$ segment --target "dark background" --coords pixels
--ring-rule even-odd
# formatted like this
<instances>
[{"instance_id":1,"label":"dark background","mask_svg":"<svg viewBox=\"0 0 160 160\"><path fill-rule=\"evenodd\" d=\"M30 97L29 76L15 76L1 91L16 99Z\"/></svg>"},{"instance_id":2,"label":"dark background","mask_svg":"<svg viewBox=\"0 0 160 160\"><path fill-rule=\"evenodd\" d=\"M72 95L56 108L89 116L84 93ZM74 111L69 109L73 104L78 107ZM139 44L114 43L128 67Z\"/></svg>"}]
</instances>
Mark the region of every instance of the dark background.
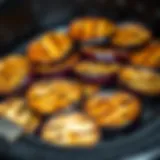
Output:
<instances>
[{"instance_id":1,"label":"dark background","mask_svg":"<svg viewBox=\"0 0 160 160\"><path fill-rule=\"evenodd\" d=\"M37 33L41 31L52 27L56 25L62 24L67 22L74 17L85 15L100 15L109 17L116 21L129 19L134 20L139 20L150 26L158 37L160 34L160 27L158 27L160 24L160 0L0 0L0 53L2 54L11 50L16 45Z\"/></svg>"}]
</instances>

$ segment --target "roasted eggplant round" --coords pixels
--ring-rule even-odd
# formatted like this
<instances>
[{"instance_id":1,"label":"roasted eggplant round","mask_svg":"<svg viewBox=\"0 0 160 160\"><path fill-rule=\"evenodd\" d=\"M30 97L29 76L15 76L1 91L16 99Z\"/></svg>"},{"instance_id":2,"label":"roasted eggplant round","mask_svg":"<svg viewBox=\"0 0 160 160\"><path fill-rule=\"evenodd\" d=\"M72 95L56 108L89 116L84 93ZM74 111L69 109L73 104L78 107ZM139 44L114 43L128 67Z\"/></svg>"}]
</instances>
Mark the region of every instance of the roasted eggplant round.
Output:
<instances>
[{"instance_id":1,"label":"roasted eggplant round","mask_svg":"<svg viewBox=\"0 0 160 160\"><path fill-rule=\"evenodd\" d=\"M39 113L43 115L48 115L54 113L59 110L68 108L68 107L73 105L77 105L81 99L82 95L82 88L80 84L76 82L71 80L61 79L56 79L52 80L45 80L38 82L37 82L30 87L26 95L29 106L34 110Z\"/></svg>"},{"instance_id":2,"label":"roasted eggplant round","mask_svg":"<svg viewBox=\"0 0 160 160\"><path fill-rule=\"evenodd\" d=\"M11 95L14 92L21 92L28 84L31 80L30 71L30 66L27 60L24 56L13 54L15 55L10 55L1 59L0 62L0 95L3 96Z\"/></svg>"},{"instance_id":3,"label":"roasted eggplant round","mask_svg":"<svg viewBox=\"0 0 160 160\"><path fill-rule=\"evenodd\" d=\"M23 127L26 132L34 132L37 128L39 125L40 121L40 117L32 112L27 105L27 104L24 98L18 97L11 97L13 98L9 98L6 100L1 102L0 104L0 108L3 108L3 111L1 115L7 119L20 126Z\"/></svg>"},{"instance_id":4,"label":"roasted eggplant round","mask_svg":"<svg viewBox=\"0 0 160 160\"><path fill-rule=\"evenodd\" d=\"M48 32L43 35L38 39L30 43L27 49L27 53L28 57L33 64L54 64L60 61L61 61L67 57L69 57L68 56L73 48L73 44L72 41L67 34L59 32Z\"/></svg>"},{"instance_id":5,"label":"roasted eggplant round","mask_svg":"<svg viewBox=\"0 0 160 160\"><path fill-rule=\"evenodd\" d=\"M134 93L138 93L139 95L150 96L155 96L160 95L160 73L157 72L150 69L144 68L133 67L129 66L131 67L124 67L119 73L119 81L120 85L121 85L127 89L128 89Z\"/></svg>"},{"instance_id":6,"label":"roasted eggplant round","mask_svg":"<svg viewBox=\"0 0 160 160\"><path fill-rule=\"evenodd\" d=\"M116 81L117 74L119 70L119 65L117 64L107 64L99 62L83 61L81 61L75 66L74 71L77 76L82 80L85 82L94 83L103 84L107 85L114 84Z\"/></svg>"},{"instance_id":7,"label":"roasted eggplant round","mask_svg":"<svg viewBox=\"0 0 160 160\"><path fill-rule=\"evenodd\" d=\"M119 25L119 26L112 40L112 44L116 47L126 49L138 49L146 45L150 40L152 36L151 32L145 27L141 24L135 23L126 23Z\"/></svg>"},{"instance_id":8,"label":"roasted eggplant round","mask_svg":"<svg viewBox=\"0 0 160 160\"><path fill-rule=\"evenodd\" d=\"M95 95L89 99L88 100L84 106L84 109L88 114L90 116L95 120L98 125L104 129L113 130L118 130L129 126L130 125L131 125L137 120L140 115L141 109L141 104L139 100L134 96L125 92L121 92L123 91L119 92L113 92L111 95L106 92L100 93L96 95Z\"/></svg>"},{"instance_id":9,"label":"roasted eggplant round","mask_svg":"<svg viewBox=\"0 0 160 160\"><path fill-rule=\"evenodd\" d=\"M152 69L159 70L160 68L160 42L156 41L157 42L153 42L149 45L140 51L133 54L133 56L131 56L130 61L131 64L134 65L143 67L147 67Z\"/></svg>"},{"instance_id":10,"label":"roasted eggplant round","mask_svg":"<svg viewBox=\"0 0 160 160\"><path fill-rule=\"evenodd\" d=\"M59 32L48 32L41 36L39 39L35 40L28 45L27 51L27 55L32 65L32 70L35 76L36 75L52 75L58 74L62 72L65 72L77 60L77 55L75 58L75 53L73 57L72 58L73 49L74 47L73 42L69 36L67 34Z\"/></svg>"},{"instance_id":11,"label":"roasted eggplant round","mask_svg":"<svg viewBox=\"0 0 160 160\"><path fill-rule=\"evenodd\" d=\"M69 27L69 34L72 38L80 43L80 45L92 45L90 44L99 45L106 44L110 38L114 33L116 29L115 25L109 20L106 19L101 17L82 17L84 18L80 18L73 21L72 22Z\"/></svg>"},{"instance_id":12,"label":"roasted eggplant round","mask_svg":"<svg viewBox=\"0 0 160 160\"><path fill-rule=\"evenodd\" d=\"M41 135L42 139L52 144L65 147L89 147L95 145L100 139L100 133L97 127L93 121L85 115L77 112L77 113L62 114L58 116L54 117L52 117L44 126Z\"/></svg>"}]
</instances>

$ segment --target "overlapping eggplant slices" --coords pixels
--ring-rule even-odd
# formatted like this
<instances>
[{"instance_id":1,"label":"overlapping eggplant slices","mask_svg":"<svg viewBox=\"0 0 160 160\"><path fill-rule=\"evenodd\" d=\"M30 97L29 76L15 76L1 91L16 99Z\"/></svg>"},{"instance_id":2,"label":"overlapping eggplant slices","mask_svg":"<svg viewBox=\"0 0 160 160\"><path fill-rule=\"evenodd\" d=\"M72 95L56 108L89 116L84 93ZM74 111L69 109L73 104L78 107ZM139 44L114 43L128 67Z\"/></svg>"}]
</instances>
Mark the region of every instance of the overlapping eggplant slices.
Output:
<instances>
[{"instance_id":1,"label":"overlapping eggplant slices","mask_svg":"<svg viewBox=\"0 0 160 160\"><path fill-rule=\"evenodd\" d=\"M34 40L28 45L27 50L27 55L32 65L32 68L35 75L55 75L64 73L70 71L73 66L75 65L79 58L79 56L77 53L73 53L74 51L73 47L73 42L72 40L67 34L59 32L47 32L38 39Z\"/></svg>"},{"instance_id":2,"label":"overlapping eggplant slices","mask_svg":"<svg viewBox=\"0 0 160 160\"><path fill-rule=\"evenodd\" d=\"M153 42L149 45L140 51L136 52L130 57L130 61L131 65L129 66L124 67L119 74L120 85L121 83L122 85L122 86L127 88L139 94L149 96L159 96L160 94L160 75L159 71L160 65L160 43L156 41L157 42Z\"/></svg>"},{"instance_id":3,"label":"overlapping eggplant slices","mask_svg":"<svg viewBox=\"0 0 160 160\"><path fill-rule=\"evenodd\" d=\"M160 96L160 42L155 40L152 36L152 32L144 25L137 22L132 22L122 23L117 25L112 21L103 17L82 17L74 20L70 23L66 32L61 32L56 30L45 32L37 38L28 43L24 54L11 54L0 59L0 95L2 98L0 104L0 116L5 117L24 128L25 131L40 137L44 141L51 144L62 147L90 147L95 145L108 134L106 134L109 130L118 133L129 126L134 125L143 113L142 107L143 103L139 94L149 97L155 97ZM121 90L116 90L117 86L121 86ZM108 89L114 87L114 93ZM132 94L131 90L138 94Z\"/></svg>"}]
</instances>

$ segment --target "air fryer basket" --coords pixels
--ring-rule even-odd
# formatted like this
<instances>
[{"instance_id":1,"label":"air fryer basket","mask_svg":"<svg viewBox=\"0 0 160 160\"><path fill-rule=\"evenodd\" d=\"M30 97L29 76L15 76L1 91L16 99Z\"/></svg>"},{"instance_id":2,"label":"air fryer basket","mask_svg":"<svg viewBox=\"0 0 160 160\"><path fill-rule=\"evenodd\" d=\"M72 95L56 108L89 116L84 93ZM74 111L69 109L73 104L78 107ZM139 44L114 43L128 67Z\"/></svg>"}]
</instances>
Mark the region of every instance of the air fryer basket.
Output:
<instances>
[{"instance_id":1,"label":"air fryer basket","mask_svg":"<svg viewBox=\"0 0 160 160\"><path fill-rule=\"evenodd\" d=\"M25 47L28 42L46 30L55 28L67 25L69 21L78 16L93 15L105 16L110 18L117 22L122 21L139 21L151 28L157 38L160 34L160 11L159 13L160 6L160 2L155 0L150 1L148 0L140 0L142 1L134 0L96 0L92 1L86 0L57 0L53 2L52 0L28 0L16 0L10 7L8 2L2 4L1 11L0 22L4 25L0 29L0 50L4 55L11 51L24 52ZM125 155L136 153L142 150L154 148L158 144L160 144L160 138L159 133L160 127L159 112L160 100L144 98L143 101L143 113L141 118L135 126L127 130L119 133L113 136L106 136L98 145L93 148L88 149L80 148L75 148L71 149L54 147L40 140L40 138L33 135L26 135L22 137L11 147L9 152L12 159L24 159L28 160L37 159L53 159L59 160L68 159L83 160L81 159L89 160L93 160L115 159L113 160L119 159ZM19 19L23 19L22 23L15 25ZM14 20L9 20L11 16ZM8 19L4 19L5 15ZM19 8L21 9L14 9Z\"/></svg>"}]
</instances>

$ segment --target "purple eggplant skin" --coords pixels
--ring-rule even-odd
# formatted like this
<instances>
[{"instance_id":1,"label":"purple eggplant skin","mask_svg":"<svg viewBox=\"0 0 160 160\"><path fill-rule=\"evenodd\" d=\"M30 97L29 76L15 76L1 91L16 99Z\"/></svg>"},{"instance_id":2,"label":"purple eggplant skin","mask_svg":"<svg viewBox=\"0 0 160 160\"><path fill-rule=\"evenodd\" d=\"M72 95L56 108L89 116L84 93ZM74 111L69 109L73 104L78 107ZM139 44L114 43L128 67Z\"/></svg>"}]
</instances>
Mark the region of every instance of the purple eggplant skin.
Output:
<instances>
[{"instance_id":1,"label":"purple eggplant skin","mask_svg":"<svg viewBox=\"0 0 160 160\"><path fill-rule=\"evenodd\" d=\"M79 40L75 40L74 45L76 47L74 47L76 51L82 51L80 50L84 47L92 46L101 47L105 47L110 46L111 42L111 37L112 39L113 34L107 37L97 38L96 40L96 38L88 40L83 41Z\"/></svg>"},{"instance_id":2,"label":"purple eggplant skin","mask_svg":"<svg viewBox=\"0 0 160 160\"><path fill-rule=\"evenodd\" d=\"M48 64L48 68L42 72L35 69L36 68L38 69L41 65L41 64L32 64L32 75L35 77L43 78L47 77L45 78L52 77L62 77L67 76L71 74L74 66L80 59L79 53L78 55L76 52L76 54L72 56L74 57L69 57L69 59L65 61L62 61L61 63L54 65L56 64ZM42 64L42 66L43 65L45 64Z\"/></svg>"},{"instance_id":3,"label":"purple eggplant skin","mask_svg":"<svg viewBox=\"0 0 160 160\"><path fill-rule=\"evenodd\" d=\"M97 46L106 46L110 44L111 40L111 37L113 36L108 36L110 37L105 37L92 39L84 41L80 41L76 42L78 43L80 48L87 46L94 46L92 45Z\"/></svg>"},{"instance_id":4,"label":"purple eggplant skin","mask_svg":"<svg viewBox=\"0 0 160 160\"><path fill-rule=\"evenodd\" d=\"M83 51L82 50L82 54L88 59L92 59L90 60L96 61L108 63L117 63L115 62L120 63L127 63L129 58L129 53L127 51L114 49L109 52L111 52L114 54L108 54L110 53L106 54L101 54L97 53L97 55L95 52L95 54Z\"/></svg>"},{"instance_id":5,"label":"purple eggplant skin","mask_svg":"<svg viewBox=\"0 0 160 160\"><path fill-rule=\"evenodd\" d=\"M50 73L52 72L46 73L41 73L33 72L32 75L35 79L46 78L54 78L61 77L65 77L69 75L70 75L71 71L72 73L72 68L65 68L65 69L58 72L56 72Z\"/></svg>"},{"instance_id":6,"label":"purple eggplant skin","mask_svg":"<svg viewBox=\"0 0 160 160\"><path fill-rule=\"evenodd\" d=\"M44 78L47 77L45 78L51 77L55 77L64 76L69 73L71 72L72 68L70 67L66 67L57 71L54 70L54 68L58 67L54 64L50 64L49 67L49 69L52 71L47 71L47 68L45 73L45 71L42 72L38 71L37 71L33 68L38 67L40 67L38 66L42 64L32 64L32 76L38 78L36 77L40 78ZM53 72L52 70L53 67Z\"/></svg>"},{"instance_id":7,"label":"purple eggplant skin","mask_svg":"<svg viewBox=\"0 0 160 160\"><path fill-rule=\"evenodd\" d=\"M113 73L105 75L99 75L95 76L87 75L83 74L75 73L76 77L82 81L86 83L98 84L108 86L116 84L117 80L117 73Z\"/></svg>"},{"instance_id":8,"label":"purple eggplant skin","mask_svg":"<svg viewBox=\"0 0 160 160\"><path fill-rule=\"evenodd\" d=\"M24 95L29 86L35 81L34 77L32 77L31 73L25 81L20 88L17 88L17 93L20 95Z\"/></svg>"},{"instance_id":9,"label":"purple eggplant skin","mask_svg":"<svg viewBox=\"0 0 160 160\"><path fill-rule=\"evenodd\" d=\"M138 51L144 48L150 44L152 39L150 39L138 45L124 47L117 45L113 45L112 43L112 46L118 50L123 50L130 53L131 54L136 51Z\"/></svg>"}]
</instances>

